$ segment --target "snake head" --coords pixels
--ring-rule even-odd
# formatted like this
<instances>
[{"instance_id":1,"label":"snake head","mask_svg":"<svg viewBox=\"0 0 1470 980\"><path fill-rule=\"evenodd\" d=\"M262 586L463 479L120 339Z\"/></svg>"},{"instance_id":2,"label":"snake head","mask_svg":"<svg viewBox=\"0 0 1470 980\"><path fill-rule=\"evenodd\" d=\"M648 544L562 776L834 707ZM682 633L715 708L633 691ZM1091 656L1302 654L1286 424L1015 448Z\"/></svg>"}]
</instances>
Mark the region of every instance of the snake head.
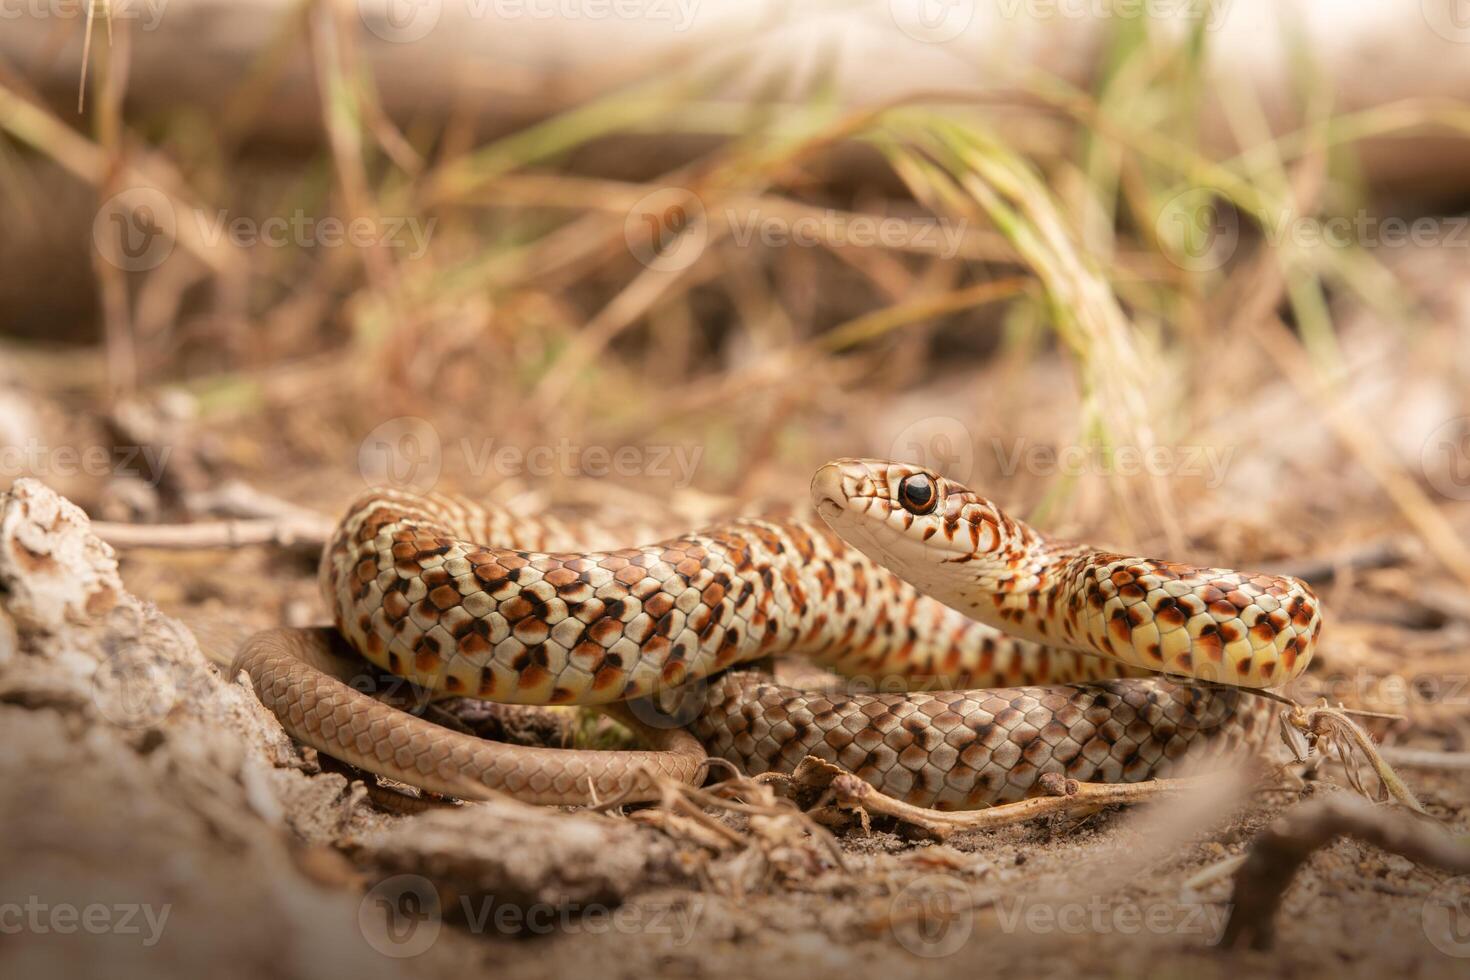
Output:
<instances>
[{"instance_id":1,"label":"snake head","mask_svg":"<svg viewBox=\"0 0 1470 980\"><path fill-rule=\"evenodd\" d=\"M949 595L955 583L964 579L984 581L992 588L1003 590L1014 578L1024 555L1038 543L1037 533L1007 517L994 502L920 465L849 457L831 462L820 468L812 481L813 500L820 517L850 544L933 596L953 605L961 599ZM965 565L966 576L947 566Z\"/></svg>"}]
</instances>

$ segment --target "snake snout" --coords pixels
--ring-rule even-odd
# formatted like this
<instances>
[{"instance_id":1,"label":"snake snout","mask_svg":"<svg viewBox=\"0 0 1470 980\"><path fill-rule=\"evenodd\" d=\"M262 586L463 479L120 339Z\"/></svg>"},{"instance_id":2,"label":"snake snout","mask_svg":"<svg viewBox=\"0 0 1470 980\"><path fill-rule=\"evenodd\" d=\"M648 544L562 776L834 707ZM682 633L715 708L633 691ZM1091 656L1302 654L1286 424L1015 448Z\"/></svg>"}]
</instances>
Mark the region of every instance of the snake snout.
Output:
<instances>
[{"instance_id":1,"label":"snake snout","mask_svg":"<svg viewBox=\"0 0 1470 980\"><path fill-rule=\"evenodd\" d=\"M829 462L818 469L811 482L811 494L814 506L821 518L830 524L841 519L846 509L846 494L843 487L843 471L839 462Z\"/></svg>"}]
</instances>

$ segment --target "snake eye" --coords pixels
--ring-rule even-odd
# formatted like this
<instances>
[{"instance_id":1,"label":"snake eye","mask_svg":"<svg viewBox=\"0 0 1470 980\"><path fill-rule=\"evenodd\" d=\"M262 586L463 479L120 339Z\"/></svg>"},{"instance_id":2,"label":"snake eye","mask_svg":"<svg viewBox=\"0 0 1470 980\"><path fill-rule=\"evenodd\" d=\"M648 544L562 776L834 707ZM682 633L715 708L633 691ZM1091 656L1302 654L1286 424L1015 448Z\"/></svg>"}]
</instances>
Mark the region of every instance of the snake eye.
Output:
<instances>
[{"instance_id":1,"label":"snake eye","mask_svg":"<svg viewBox=\"0 0 1470 980\"><path fill-rule=\"evenodd\" d=\"M937 500L937 493L933 482L926 474L915 474L904 478L899 485L899 499L904 508L912 513L920 515L925 514L932 510Z\"/></svg>"}]
</instances>

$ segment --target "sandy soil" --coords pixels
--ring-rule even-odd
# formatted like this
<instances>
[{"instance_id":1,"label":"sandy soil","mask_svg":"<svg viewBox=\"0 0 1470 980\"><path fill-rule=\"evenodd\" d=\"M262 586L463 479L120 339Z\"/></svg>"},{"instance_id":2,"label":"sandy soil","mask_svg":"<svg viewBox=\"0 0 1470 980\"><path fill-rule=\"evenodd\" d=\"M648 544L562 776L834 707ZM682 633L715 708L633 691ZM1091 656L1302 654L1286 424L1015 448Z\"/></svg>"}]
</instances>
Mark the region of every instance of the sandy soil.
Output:
<instances>
[{"instance_id":1,"label":"sandy soil","mask_svg":"<svg viewBox=\"0 0 1470 980\"><path fill-rule=\"evenodd\" d=\"M505 803L393 813L374 802L361 776L293 746L247 689L212 665L200 647L227 646L259 625L313 617L312 562L271 548L247 548L205 561L170 552L129 551L121 578L110 550L90 535L85 517L39 484L24 484L0 508L0 717L6 893L0 959L11 976L341 975L446 977L493 970L496 976L745 976L773 970L819 975L1061 975L1225 977L1242 973L1464 976L1469 956L1461 891L1446 875L1346 838L1313 855L1285 896L1275 948L1259 951L1216 948L1231 906L1231 878L1220 863L1242 853L1275 816L1302 800L1344 791L1340 767L1287 768L1253 787L1230 785L1193 798L924 841L893 827L839 832L834 852L795 815L723 818L733 832L723 843L631 816L546 811ZM1405 770L1427 810L1461 835L1470 827L1470 786L1461 774ZM154 601L199 626L197 633L159 610Z\"/></svg>"}]
</instances>

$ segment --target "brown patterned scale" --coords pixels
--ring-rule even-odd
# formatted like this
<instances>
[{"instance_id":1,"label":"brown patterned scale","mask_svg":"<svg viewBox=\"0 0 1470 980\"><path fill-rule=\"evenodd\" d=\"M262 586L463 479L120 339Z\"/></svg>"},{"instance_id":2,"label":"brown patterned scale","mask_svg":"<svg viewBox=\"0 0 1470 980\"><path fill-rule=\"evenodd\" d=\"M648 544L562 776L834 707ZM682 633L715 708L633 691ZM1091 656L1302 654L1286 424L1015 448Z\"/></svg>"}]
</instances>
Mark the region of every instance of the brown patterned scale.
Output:
<instances>
[{"instance_id":1,"label":"brown patterned scale","mask_svg":"<svg viewBox=\"0 0 1470 980\"><path fill-rule=\"evenodd\" d=\"M608 704L699 681L706 695L689 728L710 751L752 772L787 769L808 752L846 766L884 791L922 805L974 807L1021 797L1048 771L1105 781L1145 779L1174 770L1185 755L1218 757L1260 743L1268 703L1229 689L1140 679L1062 686L1165 671L1234 686L1259 687L1284 682L1304 668L1321 625L1316 598L1295 580L1119 556L1052 542L969 491L918 467L845 459L822 468L813 482L814 501L825 522L740 520L637 548L611 548L607 528L520 518L457 498L373 490L354 503L322 556L320 580L343 638L372 664L441 696L468 696L518 704ZM579 802L617 791L651 796L629 754L602 753L593 778L583 753L558 750L517 765L514 785L487 759L504 748L432 726L416 727L414 744L370 751L377 737L403 739L381 711L404 717L350 689L307 713L292 700L313 675L282 671L293 654L279 631L253 640L239 658L261 691L268 661L270 705L299 739L382 774L425 785L417 752L431 752L438 768L471 752L479 762L434 785L461 796L507 788L542 802ZM720 672L776 654L799 654L877 689L965 689L876 695L807 693L776 687L747 672ZM685 759L681 778L699 778Z\"/></svg>"},{"instance_id":2,"label":"brown patterned scale","mask_svg":"<svg viewBox=\"0 0 1470 980\"><path fill-rule=\"evenodd\" d=\"M1194 770L1259 748L1271 731L1272 703L1238 689L1173 684L1162 680L1113 680L1072 687L1026 686L983 690L864 694L804 691L782 686L753 670L724 673L711 687L706 711L693 719L688 729L716 756L729 760L746 773L791 772L807 754L843 766L882 792L914 805L946 810L969 809L1016 801L1036 792L1042 773L1054 773L1089 782L1134 782L1180 772L1186 763Z\"/></svg>"}]
</instances>

